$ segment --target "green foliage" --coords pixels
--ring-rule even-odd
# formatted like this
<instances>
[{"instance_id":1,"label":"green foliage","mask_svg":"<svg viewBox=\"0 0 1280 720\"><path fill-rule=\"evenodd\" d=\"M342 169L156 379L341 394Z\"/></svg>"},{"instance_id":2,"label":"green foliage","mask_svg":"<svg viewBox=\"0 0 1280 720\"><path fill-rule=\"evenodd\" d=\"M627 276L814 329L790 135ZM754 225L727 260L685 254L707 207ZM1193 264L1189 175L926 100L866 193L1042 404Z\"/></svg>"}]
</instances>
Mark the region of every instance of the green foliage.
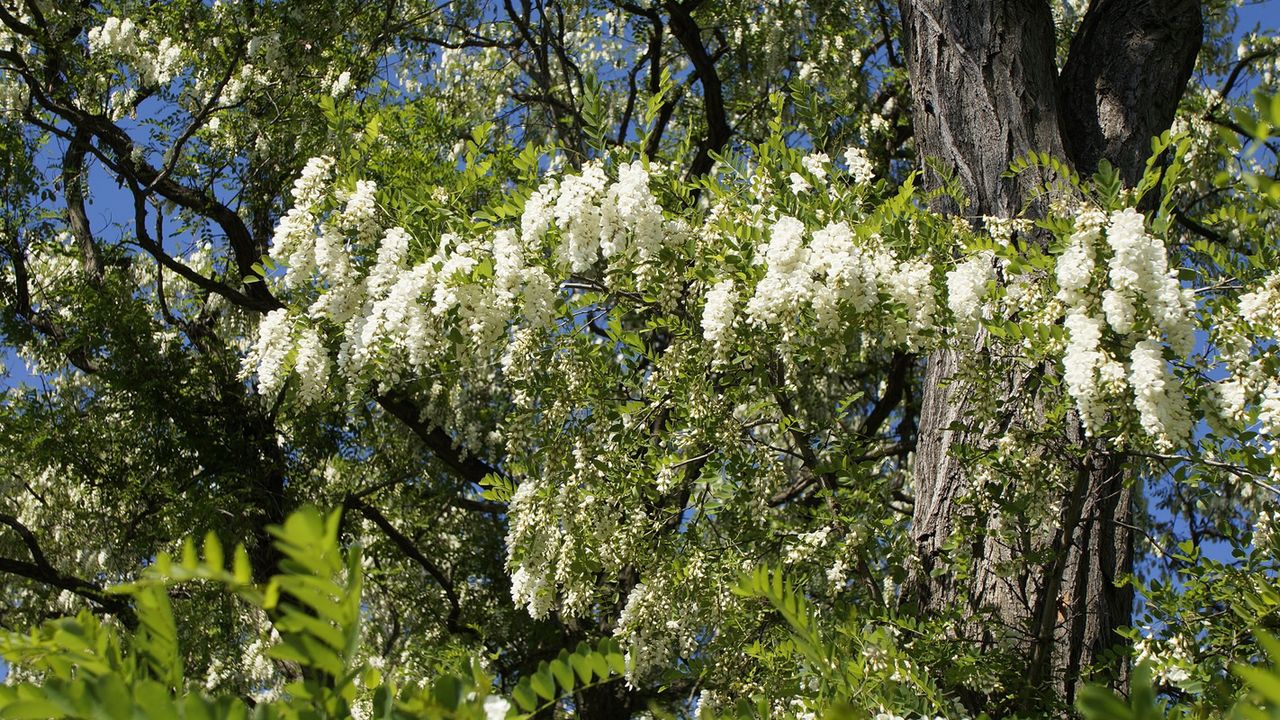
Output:
<instances>
[{"instance_id":1,"label":"green foliage","mask_svg":"<svg viewBox=\"0 0 1280 720\"><path fill-rule=\"evenodd\" d=\"M126 627L84 611L75 616L50 620L28 634L7 632L0 636L0 655L19 671L35 675L39 680L0 685L0 718L85 718L281 719L312 720L350 717L356 704L376 718L484 718L493 679L473 660L459 672L442 674L427 684L394 684L360 656L362 567L359 547L344 550L339 543L340 513L305 508L290 515L282 526L271 527L280 556L280 571L264 585L253 584L244 547L237 546L229 569L216 534L206 535L201 553L189 537L178 560L162 553L137 582L110 588L131 601L137 627ZM268 614L274 641L267 654L294 677L276 698L250 703L235 695L207 695L187 679L169 594L191 583L211 583ZM618 642L605 638L594 649L585 643L542 664L513 687L513 717L532 715L579 691L618 680L626 669Z\"/></svg>"},{"instance_id":2,"label":"green foliage","mask_svg":"<svg viewBox=\"0 0 1280 720\"><path fill-rule=\"evenodd\" d=\"M1076 702L1077 707L1086 720L1155 720L1166 716L1164 704L1159 701L1152 683L1151 668L1145 664L1139 664L1134 670L1131 680L1131 691L1127 700L1108 688L1092 685L1086 687L1078 694Z\"/></svg>"},{"instance_id":3,"label":"green foliage","mask_svg":"<svg viewBox=\"0 0 1280 720\"><path fill-rule=\"evenodd\" d=\"M868 708L896 708L898 713L916 712L925 717L948 716L960 710L933 682L900 641L902 635L892 618L859 620L854 614L842 620L819 617L809 602L783 575L782 571L762 567L743 576L735 592L745 597L763 600L780 615L787 629L785 639L768 652L799 657L795 678L800 696L807 697L805 709L826 718L860 717ZM753 709L743 705L739 717L762 717ZM763 707L768 707L768 698L756 697Z\"/></svg>"},{"instance_id":4,"label":"green foliage","mask_svg":"<svg viewBox=\"0 0 1280 720\"><path fill-rule=\"evenodd\" d=\"M617 681L626 672L622 648L613 639L604 639L594 650L584 642L579 644L575 651L561 650L559 656L549 661L541 661L534 673L521 679L511 692L517 710L532 715L554 707L560 698L591 688L606 682Z\"/></svg>"},{"instance_id":5,"label":"green foliage","mask_svg":"<svg viewBox=\"0 0 1280 720\"><path fill-rule=\"evenodd\" d=\"M1235 663L1230 672L1245 682L1233 701L1213 709L1198 707L1179 694L1172 697L1160 693L1161 687L1153 681L1152 667L1146 663L1140 663L1134 668L1128 699L1107 688L1094 685L1083 688L1077 697L1076 706L1085 720L1158 720L1181 717L1227 717L1245 720L1263 720L1280 717L1280 640L1265 632L1258 631L1255 639L1265 652L1262 659L1268 661L1258 664Z\"/></svg>"}]
</instances>

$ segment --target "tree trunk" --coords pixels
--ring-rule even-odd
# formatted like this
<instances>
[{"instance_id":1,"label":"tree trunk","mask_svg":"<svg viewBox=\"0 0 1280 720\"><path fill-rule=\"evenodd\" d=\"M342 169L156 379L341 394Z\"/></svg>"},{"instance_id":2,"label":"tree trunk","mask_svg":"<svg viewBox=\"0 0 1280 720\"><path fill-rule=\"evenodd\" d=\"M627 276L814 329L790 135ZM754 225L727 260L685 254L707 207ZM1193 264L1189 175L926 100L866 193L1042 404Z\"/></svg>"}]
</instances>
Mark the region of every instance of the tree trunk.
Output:
<instances>
[{"instance_id":1,"label":"tree trunk","mask_svg":"<svg viewBox=\"0 0 1280 720\"><path fill-rule=\"evenodd\" d=\"M939 169L949 171L968 195L968 208L949 201L937 209L970 217L1039 215L1045 201L1029 192L1044 179L1032 173L1006 177L1010 162L1031 151L1049 152L1087 175L1107 158L1130 184L1140 176L1150 150L1150 137L1168 129L1199 49L1203 27L1197 0L1093 0L1059 76L1054 59L1054 30L1049 3L1042 0L900 0L907 63L911 78L917 155L937 164L926 168L926 187L940 187ZM959 500L980 490L964 451L990 449L994 436L1043 421L1035 393L1039 377L1056 369L998 365L984 350L987 339L980 330L968 348L939 350L928 359L915 462L913 531L919 561L905 587L904 599L931 613L961 607L969 619L983 613L1004 629L973 637L980 651L1010 651L1030 691L1011 708L1028 710L1048 697L1071 702L1082 669L1108 661L1105 651L1121 642L1114 630L1130 622L1132 589L1115 587L1115 580L1132 568L1132 483L1126 479L1120 456L1085 438L1074 415L1058 433L1067 443L1054 454L1067 458L1073 479L1062 496L1058 526L1034 528L1014 543L997 519L983 518L969 547L974 564L962 579L941 571L953 537L965 519ZM966 379L966 368L999 378L995 398ZM989 702L979 690L962 689L974 703ZM1123 682L1124 668L1112 662L1116 682ZM1030 551L1039 562L1025 561Z\"/></svg>"}]
</instances>

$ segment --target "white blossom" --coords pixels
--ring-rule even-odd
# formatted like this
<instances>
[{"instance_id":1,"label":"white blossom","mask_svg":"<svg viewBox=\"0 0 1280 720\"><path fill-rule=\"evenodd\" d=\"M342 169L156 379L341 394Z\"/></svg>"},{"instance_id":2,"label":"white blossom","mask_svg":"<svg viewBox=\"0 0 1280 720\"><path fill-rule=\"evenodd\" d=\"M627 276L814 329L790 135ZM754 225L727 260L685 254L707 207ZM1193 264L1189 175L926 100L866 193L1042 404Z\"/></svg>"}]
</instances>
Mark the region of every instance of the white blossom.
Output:
<instances>
[{"instance_id":1,"label":"white blossom","mask_svg":"<svg viewBox=\"0 0 1280 720\"><path fill-rule=\"evenodd\" d=\"M805 170L809 172L819 184L825 184L828 172L827 167L830 163L830 157L825 153L819 152L808 154L802 158L801 163Z\"/></svg>"},{"instance_id":2,"label":"white blossom","mask_svg":"<svg viewBox=\"0 0 1280 720\"><path fill-rule=\"evenodd\" d=\"M766 276L758 283L754 294L747 303L746 314L753 325L775 325L788 310L794 311L809 298L812 284L807 265L808 251L804 243L805 228L802 222L794 218L784 216L773 225L768 242L760 259L767 264Z\"/></svg>"},{"instance_id":3,"label":"white blossom","mask_svg":"<svg viewBox=\"0 0 1280 720\"><path fill-rule=\"evenodd\" d=\"M1098 385L1098 370L1104 361L1104 355L1099 349L1103 324L1099 318L1092 317L1080 310L1074 310L1066 316L1065 324L1068 334L1068 342L1063 355L1064 380L1069 394L1074 399L1086 432L1091 433L1099 428L1103 419L1104 410Z\"/></svg>"},{"instance_id":4,"label":"white blossom","mask_svg":"<svg viewBox=\"0 0 1280 720\"><path fill-rule=\"evenodd\" d=\"M1259 423L1262 430L1272 436L1280 437L1280 379L1273 379L1268 384L1262 394L1259 404Z\"/></svg>"},{"instance_id":5,"label":"white blossom","mask_svg":"<svg viewBox=\"0 0 1280 720\"><path fill-rule=\"evenodd\" d=\"M729 345L733 342L734 334L735 304L738 296L733 279L726 279L715 284L707 294L701 325L702 324L704 339L711 345L717 361L722 361Z\"/></svg>"},{"instance_id":6,"label":"white blossom","mask_svg":"<svg viewBox=\"0 0 1280 720\"><path fill-rule=\"evenodd\" d=\"M947 273L948 305L957 321L957 329L962 331L973 328L981 316L983 300L985 296L987 284L995 278L994 265L994 254L990 251L983 251L958 264L955 269Z\"/></svg>"},{"instance_id":7,"label":"white blossom","mask_svg":"<svg viewBox=\"0 0 1280 720\"><path fill-rule=\"evenodd\" d=\"M367 288L370 297L381 297L402 272L408 252L410 236L403 228L393 227L386 230L379 245L375 261L367 277Z\"/></svg>"},{"instance_id":8,"label":"white blossom","mask_svg":"<svg viewBox=\"0 0 1280 720\"><path fill-rule=\"evenodd\" d=\"M867 185L875 180L874 168L866 152L861 148L851 146L845 149L843 155L850 174L858 185Z\"/></svg>"},{"instance_id":9,"label":"white blossom","mask_svg":"<svg viewBox=\"0 0 1280 720\"><path fill-rule=\"evenodd\" d=\"M790 190L794 195L802 195L812 189L812 185L800 174L796 172L792 172L789 176Z\"/></svg>"},{"instance_id":10,"label":"white blossom","mask_svg":"<svg viewBox=\"0 0 1280 720\"><path fill-rule=\"evenodd\" d=\"M376 205L375 196L377 187L375 182L367 180L358 180L355 188L348 196L340 218L340 226L350 232L354 232L360 242L371 242L377 235L380 230L376 215Z\"/></svg>"},{"instance_id":11,"label":"white blossom","mask_svg":"<svg viewBox=\"0 0 1280 720\"><path fill-rule=\"evenodd\" d=\"M1169 450L1189 438L1191 430L1191 421L1185 398L1175 380L1166 373L1162 346L1154 340L1147 339L1138 343L1132 351L1129 381L1134 391L1135 403L1142 426L1160 449Z\"/></svg>"},{"instance_id":12,"label":"white blossom","mask_svg":"<svg viewBox=\"0 0 1280 720\"><path fill-rule=\"evenodd\" d=\"M596 202L605 189L608 180L598 162L592 163L583 168L582 174L565 177L562 182L553 211L553 215L562 235L560 257L573 273L584 273L592 268L599 256L600 246L600 224L601 214Z\"/></svg>"},{"instance_id":13,"label":"white blossom","mask_svg":"<svg viewBox=\"0 0 1280 720\"><path fill-rule=\"evenodd\" d=\"M1145 233L1143 216L1132 209L1113 212L1105 235L1113 253L1108 263L1111 288L1103 300L1108 321L1118 333L1126 334L1134 330L1135 303L1141 298L1151 315L1156 327L1164 333L1175 352L1184 355L1191 351L1194 341L1189 315L1191 304L1189 293L1184 293L1175 276L1169 271L1163 243Z\"/></svg>"},{"instance_id":14,"label":"white blossom","mask_svg":"<svg viewBox=\"0 0 1280 720\"><path fill-rule=\"evenodd\" d=\"M328 385L331 365L328 353L318 332L312 326L307 326L300 333L297 344L297 350L294 369L299 378L298 395L300 401L305 404L311 404L318 400Z\"/></svg>"},{"instance_id":15,"label":"white blossom","mask_svg":"<svg viewBox=\"0 0 1280 720\"><path fill-rule=\"evenodd\" d=\"M496 695L490 695L485 698L483 707L486 720L504 720L509 712L511 708L510 702Z\"/></svg>"},{"instance_id":16,"label":"white blossom","mask_svg":"<svg viewBox=\"0 0 1280 720\"><path fill-rule=\"evenodd\" d=\"M265 397L273 397L283 385L289 370L285 363L293 347L293 320L288 310L283 308L274 310L263 316L259 324L257 340L242 362L242 375L247 376L257 372L259 394Z\"/></svg>"}]
</instances>

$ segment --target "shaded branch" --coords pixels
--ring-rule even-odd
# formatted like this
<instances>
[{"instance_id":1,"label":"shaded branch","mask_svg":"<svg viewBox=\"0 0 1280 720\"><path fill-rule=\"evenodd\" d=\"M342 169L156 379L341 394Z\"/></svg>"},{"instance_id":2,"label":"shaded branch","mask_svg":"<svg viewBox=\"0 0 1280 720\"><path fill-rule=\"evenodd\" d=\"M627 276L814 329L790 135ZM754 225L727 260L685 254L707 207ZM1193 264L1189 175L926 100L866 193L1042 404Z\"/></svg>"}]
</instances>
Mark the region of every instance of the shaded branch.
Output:
<instances>
[{"instance_id":1,"label":"shaded branch","mask_svg":"<svg viewBox=\"0 0 1280 720\"><path fill-rule=\"evenodd\" d=\"M134 623L133 609L125 599L107 594L99 584L59 572L45 557L33 532L12 515L0 513L0 523L12 529L21 539L32 559L30 562L0 557L0 572L12 574L72 593L88 600L107 612L120 617L128 626Z\"/></svg>"},{"instance_id":2,"label":"shaded branch","mask_svg":"<svg viewBox=\"0 0 1280 720\"><path fill-rule=\"evenodd\" d=\"M372 522L408 557L425 570L440 587L450 607L445 623L450 632L474 636L478 635L474 629L460 624L461 607L459 597L452 582L442 569L422 553L410 538L398 530L384 514L376 508L355 497L348 497L345 504L354 509Z\"/></svg>"},{"instance_id":3,"label":"shaded branch","mask_svg":"<svg viewBox=\"0 0 1280 720\"><path fill-rule=\"evenodd\" d=\"M399 420L412 430L433 454L459 477L469 483L478 484L487 474L502 474L486 463L473 456L464 457L446 431L421 420L418 406L404 395L392 392L379 394L376 399L379 405L388 413Z\"/></svg>"},{"instance_id":4,"label":"shaded branch","mask_svg":"<svg viewBox=\"0 0 1280 720\"><path fill-rule=\"evenodd\" d=\"M65 196L68 224L71 233L78 245L81 253L81 266L91 285L100 285L102 280L102 260L96 243L93 237L85 206L85 171L84 160L89 141L89 133L83 129L77 129L63 156L63 164L61 175Z\"/></svg>"},{"instance_id":5,"label":"shaded branch","mask_svg":"<svg viewBox=\"0 0 1280 720\"><path fill-rule=\"evenodd\" d=\"M711 153L720 151L729 141L732 131L727 119L722 83L712 59L701 40L701 29L690 13L697 3L680 3L669 0L662 5L668 12L671 32L689 57L694 69L694 77L702 84L704 113L707 124L707 136L701 144L688 172L689 178L696 178L709 172L714 163Z\"/></svg>"}]
</instances>

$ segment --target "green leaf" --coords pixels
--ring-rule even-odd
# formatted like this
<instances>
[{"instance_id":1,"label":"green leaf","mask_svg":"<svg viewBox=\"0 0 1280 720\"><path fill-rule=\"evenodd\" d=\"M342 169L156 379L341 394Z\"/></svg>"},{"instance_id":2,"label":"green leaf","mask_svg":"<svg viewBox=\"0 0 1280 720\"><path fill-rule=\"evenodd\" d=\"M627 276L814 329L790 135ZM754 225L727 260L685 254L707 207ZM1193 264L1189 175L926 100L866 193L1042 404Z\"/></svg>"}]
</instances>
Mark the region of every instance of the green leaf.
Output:
<instances>
[{"instance_id":1,"label":"green leaf","mask_svg":"<svg viewBox=\"0 0 1280 720\"><path fill-rule=\"evenodd\" d=\"M7 720L45 720L49 718L67 717L62 705L43 699L24 699L6 705L0 709L0 718Z\"/></svg>"},{"instance_id":2,"label":"green leaf","mask_svg":"<svg viewBox=\"0 0 1280 720\"><path fill-rule=\"evenodd\" d=\"M1236 665L1231 670L1242 679L1255 691L1264 697L1268 702L1280 704L1280 676L1274 672L1266 669L1244 665Z\"/></svg>"},{"instance_id":3,"label":"green leaf","mask_svg":"<svg viewBox=\"0 0 1280 720\"><path fill-rule=\"evenodd\" d=\"M233 561L233 576L236 582L245 585L252 583L252 567L246 550L243 545L237 545L234 552Z\"/></svg>"},{"instance_id":4,"label":"green leaf","mask_svg":"<svg viewBox=\"0 0 1280 720\"><path fill-rule=\"evenodd\" d=\"M181 566L187 570L194 570L199 567L199 562L195 545L190 537L186 537L183 542Z\"/></svg>"},{"instance_id":5,"label":"green leaf","mask_svg":"<svg viewBox=\"0 0 1280 720\"><path fill-rule=\"evenodd\" d=\"M1133 716L1129 706L1109 689L1094 685L1089 685L1079 691L1076 701L1077 708L1087 720L1130 720Z\"/></svg>"},{"instance_id":6,"label":"green leaf","mask_svg":"<svg viewBox=\"0 0 1280 720\"><path fill-rule=\"evenodd\" d=\"M625 657L616 641L607 640L601 643L601 653L604 655L609 668L615 673L619 675L625 674L626 668L625 661ZM606 650L605 642L609 643Z\"/></svg>"},{"instance_id":7,"label":"green leaf","mask_svg":"<svg viewBox=\"0 0 1280 720\"><path fill-rule=\"evenodd\" d=\"M585 684L590 682L593 676L593 672L590 661L588 656L579 651L569 656L569 662L581 683Z\"/></svg>"},{"instance_id":8,"label":"green leaf","mask_svg":"<svg viewBox=\"0 0 1280 720\"><path fill-rule=\"evenodd\" d=\"M548 701L556 698L555 684L547 662L541 662L537 671L529 678L530 684L535 693Z\"/></svg>"},{"instance_id":9,"label":"green leaf","mask_svg":"<svg viewBox=\"0 0 1280 720\"><path fill-rule=\"evenodd\" d=\"M572 655L566 650L562 649L558 658L550 663L551 671L560 687L567 691L571 691L575 688L574 675L574 669L571 665L571 659Z\"/></svg>"},{"instance_id":10,"label":"green leaf","mask_svg":"<svg viewBox=\"0 0 1280 720\"><path fill-rule=\"evenodd\" d=\"M533 712L539 705L537 696L531 688L526 684L522 682L515 687L512 692L512 697L520 709L525 712Z\"/></svg>"},{"instance_id":11,"label":"green leaf","mask_svg":"<svg viewBox=\"0 0 1280 720\"><path fill-rule=\"evenodd\" d=\"M217 536L212 530L206 533L204 540L204 550L205 564L211 568L220 570L224 568L224 558L222 546Z\"/></svg>"}]
</instances>

